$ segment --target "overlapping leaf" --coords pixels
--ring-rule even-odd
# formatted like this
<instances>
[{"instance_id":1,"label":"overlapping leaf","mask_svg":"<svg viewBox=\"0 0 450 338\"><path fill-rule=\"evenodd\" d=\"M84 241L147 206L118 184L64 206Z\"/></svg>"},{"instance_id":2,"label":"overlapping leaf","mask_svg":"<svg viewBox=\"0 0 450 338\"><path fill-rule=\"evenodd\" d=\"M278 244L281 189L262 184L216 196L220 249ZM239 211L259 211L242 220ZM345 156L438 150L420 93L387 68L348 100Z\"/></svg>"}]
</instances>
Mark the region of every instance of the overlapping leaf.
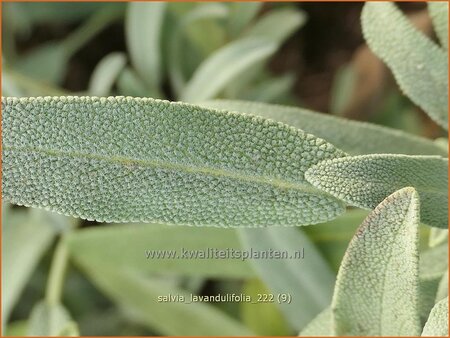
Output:
<instances>
[{"instance_id":1,"label":"overlapping leaf","mask_svg":"<svg viewBox=\"0 0 450 338\"><path fill-rule=\"evenodd\" d=\"M413 26L394 4L389 2L366 2L361 16L363 32L369 46L391 69L402 91L415 103L428 113L430 117L447 130L448 120L448 56L446 52ZM440 22L439 27L443 26Z\"/></svg>"},{"instance_id":2,"label":"overlapping leaf","mask_svg":"<svg viewBox=\"0 0 450 338\"><path fill-rule=\"evenodd\" d=\"M323 160L344 156L343 152L321 139L279 123L257 117L216 111L185 104L149 99L124 98L48 97L44 98L2 98L3 138L3 197L13 203L44 208L81 218L115 222L158 222L191 225L244 226L297 225L323 222L335 217L343 211L342 202L311 186L304 178L304 171Z\"/></svg>"},{"instance_id":3,"label":"overlapping leaf","mask_svg":"<svg viewBox=\"0 0 450 338\"><path fill-rule=\"evenodd\" d=\"M373 208L390 194L399 189L408 186L415 187L421 197L421 212L422 222L435 227L446 228L448 223L448 193L447 189L448 181L448 160L438 156L417 156L381 154L377 155L368 155L349 157L322 162L308 170L306 174L307 180L317 187L343 200L352 205L364 208Z\"/></svg>"},{"instance_id":4,"label":"overlapping leaf","mask_svg":"<svg viewBox=\"0 0 450 338\"><path fill-rule=\"evenodd\" d=\"M446 297L436 304L432 310L423 330L422 336L438 336L443 337L449 335L449 327L448 316L449 318L448 309L448 305L449 299Z\"/></svg>"},{"instance_id":5,"label":"overlapping leaf","mask_svg":"<svg viewBox=\"0 0 450 338\"><path fill-rule=\"evenodd\" d=\"M253 114L285 123L292 126L313 134L324 139L343 150L351 154L390 153L447 156L447 152L432 141L406 133L402 131L367 123L340 118L326 114L316 113L305 109L285 106L242 101L222 100L216 100L199 103L205 107Z\"/></svg>"},{"instance_id":6,"label":"overlapping leaf","mask_svg":"<svg viewBox=\"0 0 450 338\"><path fill-rule=\"evenodd\" d=\"M336 335L380 336L396 336L407 335L411 336L420 334L420 327L418 311L418 294L419 290L418 275L418 236L419 214L419 196L413 188L404 188L387 197L365 220L350 243L338 274L332 305Z\"/></svg>"}]
</instances>

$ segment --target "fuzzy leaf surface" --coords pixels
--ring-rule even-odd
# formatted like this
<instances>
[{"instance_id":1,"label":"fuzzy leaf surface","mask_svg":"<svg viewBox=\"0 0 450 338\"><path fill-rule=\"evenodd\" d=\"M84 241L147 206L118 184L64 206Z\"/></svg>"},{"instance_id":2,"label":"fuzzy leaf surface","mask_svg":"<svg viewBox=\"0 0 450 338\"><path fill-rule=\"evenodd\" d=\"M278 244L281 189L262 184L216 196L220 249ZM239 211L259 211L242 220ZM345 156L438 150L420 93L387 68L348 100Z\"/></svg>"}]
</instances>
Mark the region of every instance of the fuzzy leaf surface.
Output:
<instances>
[{"instance_id":1,"label":"fuzzy leaf surface","mask_svg":"<svg viewBox=\"0 0 450 338\"><path fill-rule=\"evenodd\" d=\"M418 311L418 239L419 211L419 198L417 192L412 188L408 187L400 190L386 198L365 220L357 231L349 245L338 274L332 304L332 310L337 335L384 336L419 335L420 327Z\"/></svg>"},{"instance_id":2,"label":"fuzzy leaf surface","mask_svg":"<svg viewBox=\"0 0 450 338\"><path fill-rule=\"evenodd\" d=\"M447 176L448 159L437 156L417 156L380 154L378 155L367 155L350 157L322 162L307 171L306 178L315 186L335 196L352 205L364 208L374 208L386 197L398 189L409 186L414 187L418 192L421 198L421 221L431 226L443 228L447 228L448 218L448 180Z\"/></svg>"},{"instance_id":3,"label":"fuzzy leaf surface","mask_svg":"<svg viewBox=\"0 0 450 338\"><path fill-rule=\"evenodd\" d=\"M364 36L369 46L374 52L379 57L387 64L392 71L397 82L404 93L442 127L447 129L448 119L448 56L446 50L441 48L413 26L413 25L392 2L367 2L364 6L361 19Z\"/></svg>"},{"instance_id":4,"label":"fuzzy leaf surface","mask_svg":"<svg viewBox=\"0 0 450 338\"><path fill-rule=\"evenodd\" d=\"M314 112L306 109L272 104L267 104L247 101L227 100L214 100L200 103L201 106L216 109L252 114L282 122L305 131L326 140L347 153L355 155L375 153L392 153L418 155L436 155L447 156L447 152L432 141L427 139L403 132L403 131L368 123L355 121L326 114Z\"/></svg>"},{"instance_id":5,"label":"fuzzy leaf surface","mask_svg":"<svg viewBox=\"0 0 450 338\"><path fill-rule=\"evenodd\" d=\"M439 336L441 337L449 335L448 308L448 304L449 300L447 297L437 303L433 308L428 319L423 329L422 336Z\"/></svg>"},{"instance_id":6,"label":"fuzzy leaf surface","mask_svg":"<svg viewBox=\"0 0 450 338\"><path fill-rule=\"evenodd\" d=\"M343 152L321 139L283 124L248 115L211 110L187 104L149 99L130 98L48 97L44 98L2 98L3 144L3 198L16 204L45 208L64 214L91 220L111 222L154 222L185 225L246 226L295 225L320 223L336 217L344 210L342 202L310 185L304 178L305 170L323 160L344 156Z\"/></svg>"}]
</instances>

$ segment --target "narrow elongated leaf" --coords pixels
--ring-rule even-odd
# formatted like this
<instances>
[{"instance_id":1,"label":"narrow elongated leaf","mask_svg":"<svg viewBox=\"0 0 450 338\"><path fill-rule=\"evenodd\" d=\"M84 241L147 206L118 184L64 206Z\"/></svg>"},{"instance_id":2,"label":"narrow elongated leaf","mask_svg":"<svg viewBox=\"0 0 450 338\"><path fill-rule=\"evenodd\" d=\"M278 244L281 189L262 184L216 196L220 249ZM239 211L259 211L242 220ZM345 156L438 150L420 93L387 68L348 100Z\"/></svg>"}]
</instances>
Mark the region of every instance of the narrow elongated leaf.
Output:
<instances>
[{"instance_id":1,"label":"narrow elongated leaf","mask_svg":"<svg viewBox=\"0 0 450 338\"><path fill-rule=\"evenodd\" d=\"M203 4L196 7L182 17L174 29L170 38L168 58L169 64L168 70L173 88L178 97L181 93L186 82L183 75L182 63L185 56L181 48L182 46L182 33L185 32L187 27L200 20L211 18L224 18L228 13L226 5L221 3L206 3L208 4Z\"/></svg>"},{"instance_id":2,"label":"narrow elongated leaf","mask_svg":"<svg viewBox=\"0 0 450 338\"><path fill-rule=\"evenodd\" d=\"M436 304L432 310L423 330L422 336L439 336L443 337L449 335L449 327L448 316L449 318L448 309L448 305L449 299L447 297Z\"/></svg>"},{"instance_id":3,"label":"narrow elongated leaf","mask_svg":"<svg viewBox=\"0 0 450 338\"><path fill-rule=\"evenodd\" d=\"M447 228L448 218L448 193L447 189L448 183L448 159L436 156L417 156L380 154L349 157L322 162L308 170L305 177L315 186L339 198L352 205L364 208L373 208L387 196L396 190L408 186L412 186L417 190L421 198L421 221L431 226L443 228Z\"/></svg>"},{"instance_id":4,"label":"narrow elongated leaf","mask_svg":"<svg viewBox=\"0 0 450 338\"><path fill-rule=\"evenodd\" d=\"M419 213L419 200L417 192L411 188L404 188L387 197L366 219L360 227L350 243L338 274L332 304L332 308L337 335L382 336L386 335L390 336L407 335L412 336L420 334L420 328L418 312L418 237Z\"/></svg>"},{"instance_id":5,"label":"narrow elongated leaf","mask_svg":"<svg viewBox=\"0 0 450 338\"><path fill-rule=\"evenodd\" d=\"M333 325L333 315L330 307L327 307L310 322L305 328L305 329L300 332L299 336L335 336Z\"/></svg>"},{"instance_id":6,"label":"narrow elongated leaf","mask_svg":"<svg viewBox=\"0 0 450 338\"><path fill-rule=\"evenodd\" d=\"M128 98L49 97L45 98L2 98L3 138L3 198L17 204L39 207L82 218L114 222L158 222L191 225L244 226L295 225L323 222L338 216L344 210L341 202L307 183L303 174L309 167L323 160L343 156L342 152L326 142L311 135L282 124L256 117L216 111L185 104L149 99Z\"/></svg>"},{"instance_id":7,"label":"narrow elongated leaf","mask_svg":"<svg viewBox=\"0 0 450 338\"><path fill-rule=\"evenodd\" d=\"M96 96L107 96L110 92L117 78L125 65L126 61L125 55L123 53L115 52L116 53L111 53L104 57L99 63L94 70L90 80L89 89L89 94Z\"/></svg>"},{"instance_id":8,"label":"narrow elongated leaf","mask_svg":"<svg viewBox=\"0 0 450 338\"><path fill-rule=\"evenodd\" d=\"M301 26L306 22L306 17L304 13L298 10L291 8L283 8L285 9L273 10L262 17L249 29L245 32L244 36L249 37L263 37L271 41L277 42L281 42L291 35Z\"/></svg>"},{"instance_id":9,"label":"narrow elongated leaf","mask_svg":"<svg viewBox=\"0 0 450 338\"><path fill-rule=\"evenodd\" d=\"M434 247L448 241L448 229L446 229L432 228L430 232L429 239L429 245L430 247Z\"/></svg>"},{"instance_id":10,"label":"narrow elongated leaf","mask_svg":"<svg viewBox=\"0 0 450 338\"><path fill-rule=\"evenodd\" d=\"M238 229L239 233L242 237L244 248L264 251L275 250L280 252L286 252L289 256L284 259L252 259L253 266L270 290L275 294L290 294L292 302L280 303L280 308L293 328L298 331L308 323L322 310L330 303L335 279L331 269L314 246L304 234L296 228L274 228L246 229ZM305 258L294 258L295 253L304 252ZM305 304L309 305L305 309Z\"/></svg>"},{"instance_id":11,"label":"narrow elongated leaf","mask_svg":"<svg viewBox=\"0 0 450 338\"><path fill-rule=\"evenodd\" d=\"M71 255L81 267L90 263L112 269L117 268L128 268L143 272L166 273L197 277L211 277L244 278L254 277L255 273L248 261L237 259L214 259L210 249L224 250L242 250L237 233L231 229L209 228L194 228L158 225L129 224L105 227L98 227L75 232L68 237L68 245Z\"/></svg>"},{"instance_id":12,"label":"narrow elongated leaf","mask_svg":"<svg viewBox=\"0 0 450 338\"><path fill-rule=\"evenodd\" d=\"M230 8L230 13L229 18L227 24L229 32L232 38L238 36L255 17L261 9L264 3L254 1L256 2L232 2L229 4Z\"/></svg>"},{"instance_id":13,"label":"narrow elongated leaf","mask_svg":"<svg viewBox=\"0 0 450 338\"><path fill-rule=\"evenodd\" d=\"M145 82L152 88L158 88L160 83L162 74L161 63L161 49L160 42L162 25L165 13L166 6L166 2L149 2L145 3L131 2L128 6L126 21L125 25L126 31L127 44L131 60L138 73Z\"/></svg>"},{"instance_id":14,"label":"narrow elongated leaf","mask_svg":"<svg viewBox=\"0 0 450 338\"><path fill-rule=\"evenodd\" d=\"M362 24L363 32L369 46L391 69L402 91L415 103L428 113L430 117L447 130L448 120L448 57L447 53L414 27L393 3L387 2L367 2L363 8L362 17Z\"/></svg>"},{"instance_id":15,"label":"narrow elongated leaf","mask_svg":"<svg viewBox=\"0 0 450 338\"><path fill-rule=\"evenodd\" d=\"M268 40L263 38L248 38L235 41L218 50L202 63L195 72L181 94L181 100L192 102L196 102L213 98L233 79L242 71L259 62L265 60L275 52L278 47L277 43Z\"/></svg>"},{"instance_id":16,"label":"narrow elongated leaf","mask_svg":"<svg viewBox=\"0 0 450 338\"><path fill-rule=\"evenodd\" d=\"M216 336L220 335L233 336L253 335L250 331L234 319L229 317L214 307L203 302L191 302L191 295L181 289L170 287L166 283L146 277L134 271L117 269L111 270L105 269L101 266L93 265L87 272L97 286L107 295L120 305L130 310L137 321L165 335ZM173 298L180 297L176 302Z\"/></svg>"},{"instance_id":17,"label":"narrow elongated leaf","mask_svg":"<svg viewBox=\"0 0 450 338\"><path fill-rule=\"evenodd\" d=\"M70 220L65 217L40 210L32 210L28 211L20 210L8 211L5 205L2 209L2 286L2 319L7 320L11 311L38 262L45 251L50 245L54 237L60 230L71 227Z\"/></svg>"},{"instance_id":18,"label":"narrow elongated leaf","mask_svg":"<svg viewBox=\"0 0 450 338\"><path fill-rule=\"evenodd\" d=\"M437 1L435 2L431 2L427 3L431 17L433 22L434 28L439 39L441 44L448 50L448 32L449 28L448 25L448 21L449 9L448 2L444 1Z\"/></svg>"},{"instance_id":19,"label":"narrow elongated leaf","mask_svg":"<svg viewBox=\"0 0 450 338\"><path fill-rule=\"evenodd\" d=\"M363 122L354 121L326 114L313 112L306 109L293 107L244 101L222 100L214 100L200 103L201 106L217 109L253 114L285 123L313 134L324 139L350 154L389 153L407 154L434 155L447 156L447 152L432 141L397 130Z\"/></svg>"},{"instance_id":20,"label":"narrow elongated leaf","mask_svg":"<svg viewBox=\"0 0 450 338\"><path fill-rule=\"evenodd\" d=\"M32 311L28 326L28 336L77 336L79 335L76 323L72 321L70 315L63 305L59 304L51 304L45 301L42 301L36 305Z\"/></svg>"}]
</instances>

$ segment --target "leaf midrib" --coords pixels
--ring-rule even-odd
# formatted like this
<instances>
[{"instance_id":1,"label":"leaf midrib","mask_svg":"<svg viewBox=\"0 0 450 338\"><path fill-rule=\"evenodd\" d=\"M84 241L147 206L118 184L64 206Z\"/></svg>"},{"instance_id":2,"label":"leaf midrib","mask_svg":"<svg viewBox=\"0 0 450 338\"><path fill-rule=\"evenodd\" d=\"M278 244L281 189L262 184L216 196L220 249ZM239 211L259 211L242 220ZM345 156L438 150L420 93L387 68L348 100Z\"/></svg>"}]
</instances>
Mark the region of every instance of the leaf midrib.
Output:
<instances>
[{"instance_id":1,"label":"leaf midrib","mask_svg":"<svg viewBox=\"0 0 450 338\"><path fill-rule=\"evenodd\" d=\"M264 176L248 175L237 173L215 168L198 166L198 167L164 161L146 160L131 158L120 156L108 156L97 154L91 154L79 152L71 152L49 149L42 149L30 147L4 146L3 149L7 151L32 152L56 157L63 156L77 158L81 158L94 159L115 164L131 167L136 165L140 167L149 167L158 168L176 171L181 171L193 174L198 174L198 173L221 178L230 178L252 183L269 185L284 190L296 190L309 193L331 197L331 195L314 187L307 183L294 183Z\"/></svg>"}]
</instances>

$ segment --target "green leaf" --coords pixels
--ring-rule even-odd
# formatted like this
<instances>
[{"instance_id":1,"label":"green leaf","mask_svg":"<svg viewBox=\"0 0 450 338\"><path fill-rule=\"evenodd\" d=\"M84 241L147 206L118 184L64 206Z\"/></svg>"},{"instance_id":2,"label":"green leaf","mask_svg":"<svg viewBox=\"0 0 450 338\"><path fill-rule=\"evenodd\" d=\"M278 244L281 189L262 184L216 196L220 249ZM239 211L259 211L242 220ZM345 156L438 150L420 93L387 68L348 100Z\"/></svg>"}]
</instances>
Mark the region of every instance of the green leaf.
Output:
<instances>
[{"instance_id":1,"label":"green leaf","mask_svg":"<svg viewBox=\"0 0 450 338\"><path fill-rule=\"evenodd\" d=\"M33 308L28 326L28 336L79 336L78 330L76 325L72 320L69 314L62 304L52 304L42 301Z\"/></svg>"},{"instance_id":2,"label":"green leaf","mask_svg":"<svg viewBox=\"0 0 450 338\"><path fill-rule=\"evenodd\" d=\"M411 186L418 190L421 199L421 221L431 226L443 228L448 226L448 193L447 189L448 179L448 159L436 156L417 156L380 154L349 157L322 162L308 170L305 175L308 181L315 186L352 205L364 208L373 208L387 196L400 188Z\"/></svg>"},{"instance_id":3,"label":"green leaf","mask_svg":"<svg viewBox=\"0 0 450 338\"><path fill-rule=\"evenodd\" d=\"M337 272L349 242L353 236L357 228L368 215L368 211L357 209L349 210L337 218L328 222L312 227L305 227L303 230L308 237L315 245L336 273Z\"/></svg>"},{"instance_id":4,"label":"green leaf","mask_svg":"<svg viewBox=\"0 0 450 338\"><path fill-rule=\"evenodd\" d=\"M162 2L150 2L146 3L130 2L128 7L125 25L126 29L126 40L130 56L132 63L140 76L151 88L159 88L162 76L161 61L161 48L160 44L162 25L166 8L166 3Z\"/></svg>"},{"instance_id":5,"label":"green leaf","mask_svg":"<svg viewBox=\"0 0 450 338\"><path fill-rule=\"evenodd\" d=\"M238 250L242 248L236 232L231 229L209 228L196 228L149 224L128 224L114 226L90 228L72 233L68 238L68 245L71 256L76 262L82 266L93 264L110 269L128 268L143 272L165 273L196 277L200 276L205 277L245 278L254 277L255 273L248 262L240 259L218 259L197 257L189 259L190 255L196 255L195 250L207 253L210 248L221 250ZM165 251L168 255L175 254L180 258L156 257L158 250Z\"/></svg>"},{"instance_id":6,"label":"green leaf","mask_svg":"<svg viewBox=\"0 0 450 338\"><path fill-rule=\"evenodd\" d=\"M431 118L444 128L448 128L448 54L417 29L413 25L396 7L393 3L385 2L366 2L361 17L363 32L369 46L389 67L403 92L416 104L429 114Z\"/></svg>"},{"instance_id":7,"label":"green leaf","mask_svg":"<svg viewBox=\"0 0 450 338\"><path fill-rule=\"evenodd\" d=\"M94 70L91 77L89 85L89 94L95 96L106 96L110 93L113 86L117 78L124 67L126 63L126 58L124 54L119 52L115 52L107 55L100 61Z\"/></svg>"},{"instance_id":8,"label":"green leaf","mask_svg":"<svg viewBox=\"0 0 450 338\"><path fill-rule=\"evenodd\" d=\"M338 274L332 304L332 308L337 335L379 336L418 335L420 331L418 311L418 236L419 214L419 200L417 192L412 188L407 187L398 191L388 197L367 217L358 230L350 243Z\"/></svg>"},{"instance_id":9,"label":"green leaf","mask_svg":"<svg viewBox=\"0 0 450 338\"><path fill-rule=\"evenodd\" d=\"M436 303L448 296L448 289L449 273L448 268L447 270L440 280L436 295Z\"/></svg>"},{"instance_id":10,"label":"green leaf","mask_svg":"<svg viewBox=\"0 0 450 338\"><path fill-rule=\"evenodd\" d=\"M397 130L362 122L354 121L330 115L313 112L302 108L290 107L278 105L249 102L245 101L215 100L199 103L205 107L252 114L279 121L313 134L324 139L350 154L389 153L409 154L438 155L447 156L447 152L432 141Z\"/></svg>"},{"instance_id":11,"label":"green leaf","mask_svg":"<svg viewBox=\"0 0 450 338\"><path fill-rule=\"evenodd\" d=\"M71 226L71 219L44 211L35 209L30 211L18 210L13 210L7 211L8 207L5 204L2 209L2 287L2 319L6 322L22 291L44 252L49 248L55 235L60 231Z\"/></svg>"},{"instance_id":12,"label":"green leaf","mask_svg":"<svg viewBox=\"0 0 450 338\"><path fill-rule=\"evenodd\" d=\"M181 101L196 102L213 98L232 80L244 70L261 61L265 60L277 50L278 45L275 43L263 38L247 38L232 42L213 53L209 58L202 62L189 81L181 94Z\"/></svg>"},{"instance_id":13,"label":"green leaf","mask_svg":"<svg viewBox=\"0 0 450 338\"><path fill-rule=\"evenodd\" d=\"M439 245L447 241L448 241L448 229L431 228L430 234L429 237L429 245L430 247L434 247Z\"/></svg>"},{"instance_id":14,"label":"green leaf","mask_svg":"<svg viewBox=\"0 0 450 338\"><path fill-rule=\"evenodd\" d=\"M330 303L335 279L331 270L318 251L305 235L296 228L259 228L239 229L238 231L242 238L243 246L246 250L266 251L275 250L281 253L285 252L290 256L285 259L255 259L251 261L255 269L270 290L275 294L288 294L292 297L291 302L279 303L280 308L293 328L298 331ZM290 257L298 253L304 253L305 257L301 259ZM305 304L309 305L305 309Z\"/></svg>"},{"instance_id":15,"label":"green leaf","mask_svg":"<svg viewBox=\"0 0 450 338\"><path fill-rule=\"evenodd\" d=\"M126 66L120 74L117 80L117 86L120 93L125 96L145 97L149 96L154 97L159 95L158 91L154 91L150 89L147 89L145 84L136 74L132 68Z\"/></svg>"},{"instance_id":16,"label":"green leaf","mask_svg":"<svg viewBox=\"0 0 450 338\"><path fill-rule=\"evenodd\" d=\"M433 308L422 332L422 336L441 336L441 337L449 335L448 312L448 304L449 300L447 296L446 298L437 303Z\"/></svg>"},{"instance_id":17,"label":"green leaf","mask_svg":"<svg viewBox=\"0 0 450 338\"><path fill-rule=\"evenodd\" d=\"M422 323L425 323L428 317L430 312L436 301L439 285L442 278L448 268L448 245L446 243L423 251L420 255L419 273L420 283L419 306L420 304L420 315Z\"/></svg>"},{"instance_id":18,"label":"green leaf","mask_svg":"<svg viewBox=\"0 0 450 338\"><path fill-rule=\"evenodd\" d=\"M244 37L263 37L267 40L280 43L290 36L306 22L306 17L303 12L292 8L283 8L281 9L269 11L266 15L262 16L258 21L245 32Z\"/></svg>"},{"instance_id":19,"label":"green leaf","mask_svg":"<svg viewBox=\"0 0 450 338\"><path fill-rule=\"evenodd\" d=\"M448 14L449 16L448 2L440 1L434 2L427 2L428 7L433 23L435 31L442 45L446 49L448 49L448 29L449 31L448 22Z\"/></svg>"},{"instance_id":20,"label":"green leaf","mask_svg":"<svg viewBox=\"0 0 450 338\"><path fill-rule=\"evenodd\" d=\"M185 81L183 73L182 64L185 56L181 48L182 46L182 33L186 31L186 28L200 20L211 18L223 18L227 16L228 12L227 7L221 3L205 3L207 4L202 4L196 7L182 17L178 22L171 35L170 40L168 56L169 67L168 68L171 84L177 96L179 96L185 85Z\"/></svg>"},{"instance_id":21,"label":"green leaf","mask_svg":"<svg viewBox=\"0 0 450 338\"><path fill-rule=\"evenodd\" d=\"M211 305L203 302L195 302L189 303L191 295L181 289L168 286L167 283L138 274L136 271L116 269L111 270L92 264L87 272L93 281L101 290L118 304L131 312L137 321L164 335L215 336L219 335L234 336L253 335L250 331L234 319L229 317ZM163 297L171 297L184 297L184 301L163 301Z\"/></svg>"},{"instance_id":22,"label":"green leaf","mask_svg":"<svg viewBox=\"0 0 450 338\"><path fill-rule=\"evenodd\" d=\"M241 314L244 324L252 330L258 335L265 336L289 336L291 332L290 331L289 326L276 304L269 302L262 302L258 303L248 302L240 302ZM246 282L243 287L242 292L256 300L263 295L271 294L271 291L259 280L252 279Z\"/></svg>"},{"instance_id":23,"label":"green leaf","mask_svg":"<svg viewBox=\"0 0 450 338\"><path fill-rule=\"evenodd\" d=\"M230 8L230 13L227 24L229 33L232 38L234 38L241 34L243 30L247 27L260 11L263 6L263 3L254 1L256 2L232 2L229 4Z\"/></svg>"},{"instance_id":24,"label":"green leaf","mask_svg":"<svg viewBox=\"0 0 450 338\"><path fill-rule=\"evenodd\" d=\"M299 336L336 336L333 328L333 315L330 307L328 307L319 314L300 332Z\"/></svg>"},{"instance_id":25,"label":"green leaf","mask_svg":"<svg viewBox=\"0 0 450 338\"><path fill-rule=\"evenodd\" d=\"M240 93L239 96L246 100L264 102L277 102L280 98L285 97L287 93L289 93L295 82L295 75L290 73L275 77L270 77L266 79L255 85L251 86L247 93Z\"/></svg>"},{"instance_id":26,"label":"green leaf","mask_svg":"<svg viewBox=\"0 0 450 338\"><path fill-rule=\"evenodd\" d=\"M185 104L149 99L128 98L49 97L45 98L2 98L3 140L3 198L17 204L45 208L65 214L92 220L111 222L157 222L187 225L244 226L294 225L311 224L328 221L344 211L340 201L312 187L304 178L304 172L313 165L323 160L343 156L342 152L320 139L282 124L256 117L216 111Z\"/></svg>"}]
</instances>

